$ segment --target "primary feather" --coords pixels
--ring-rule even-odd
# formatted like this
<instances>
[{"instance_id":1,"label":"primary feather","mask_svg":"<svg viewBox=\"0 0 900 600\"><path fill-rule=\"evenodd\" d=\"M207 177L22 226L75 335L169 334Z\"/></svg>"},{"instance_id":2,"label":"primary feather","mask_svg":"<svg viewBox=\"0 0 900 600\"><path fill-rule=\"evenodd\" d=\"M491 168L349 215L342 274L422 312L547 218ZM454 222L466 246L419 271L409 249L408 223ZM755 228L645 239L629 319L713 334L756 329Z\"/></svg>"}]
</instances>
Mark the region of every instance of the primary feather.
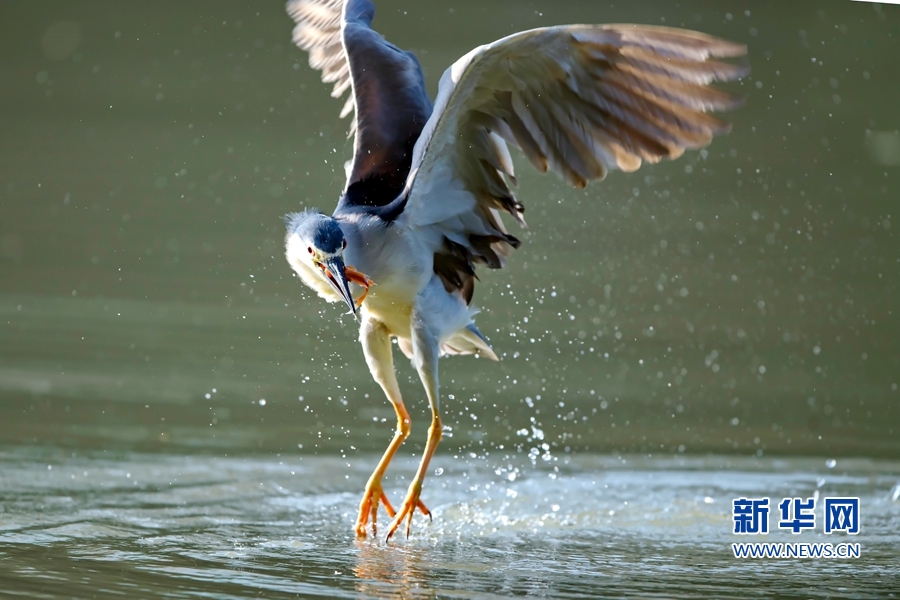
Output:
<instances>
[{"instance_id":1,"label":"primary feather","mask_svg":"<svg viewBox=\"0 0 900 600\"><path fill-rule=\"evenodd\" d=\"M436 270L448 288L456 287L470 298L476 262L498 269L519 241L507 233L499 216L502 210L524 225L523 207L509 186L515 179L506 144L518 146L539 171L552 170L574 186L583 187L591 180L603 179L611 168L634 172L643 163L679 157L686 149L703 147L730 126L705 112L738 107L740 98L708 86L709 82L735 80L748 72L744 67L708 59L743 55L746 47L695 32L638 25L573 25L525 31L472 50L443 73L434 112L417 142L406 192L408 202L401 221L432 241Z\"/></svg>"},{"instance_id":2,"label":"primary feather","mask_svg":"<svg viewBox=\"0 0 900 600\"><path fill-rule=\"evenodd\" d=\"M310 66L321 71L323 82L334 83L332 97L341 97L349 88L351 92L341 113L342 117L354 112L349 133L354 137L354 152L342 201L345 206L382 206L395 199L404 187L409 171L414 145L431 112L431 102L426 92L420 66L414 55L398 48L370 28L374 15L374 6L370 0L290 0L286 9L296 23L292 39L301 48L308 51Z\"/></svg>"}]
</instances>

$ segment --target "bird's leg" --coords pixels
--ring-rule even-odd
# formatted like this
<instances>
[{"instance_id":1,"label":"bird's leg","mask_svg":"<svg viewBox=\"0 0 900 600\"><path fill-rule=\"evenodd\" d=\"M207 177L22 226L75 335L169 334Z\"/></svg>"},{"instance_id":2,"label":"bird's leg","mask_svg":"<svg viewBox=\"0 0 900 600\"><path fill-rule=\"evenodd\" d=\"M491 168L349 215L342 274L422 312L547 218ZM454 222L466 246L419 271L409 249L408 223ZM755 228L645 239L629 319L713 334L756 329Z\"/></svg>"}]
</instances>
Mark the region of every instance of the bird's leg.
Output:
<instances>
[{"instance_id":1,"label":"bird's leg","mask_svg":"<svg viewBox=\"0 0 900 600\"><path fill-rule=\"evenodd\" d=\"M355 529L358 536L365 537L368 523L371 518L373 532L376 527L378 507L383 502L390 517L394 517L395 512L382 488L381 481L386 470L397 449L409 435L410 427L410 419L402 400L394 371L389 334L383 324L369 319L364 319L360 332L360 338L367 364L374 379L381 387L397 413L397 429L389 445L368 482L360 505L359 514Z\"/></svg>"},{"instance_id":2,"label":"bird's leg","mask_svg":"<svg viewBox=\"0 0 900 600\"><path fill-rule=\"evenodd\" d=\"M373 533L377 532L377 515L379 504L383 503L390 518L394 517L396 512L383 490L381 482L385 472L396 451L408 436L410 428L410 421L404 406L400 404L395 406L398 418L397 429L388 447L368 481L360 504L358 518L355 528L357 536L366 537L368 521L371 520Z\"/></svg>"},{"instance_id":3,"label":"bird's leg","mask_svg":"<svg viewBox=\"0 0 900 600\"><path fill-rule=\"evenodd\" d=\"M403 521L406 520L405 535L409 536L412 518L417 507L431 519L431 515L420 499L423 482L432 456L442 436L442 424L439 411L438 360L438 345L435 337L414 314L412 332L413 360L427 394L432 413L432 421L428 431L426 446L416 474L409 487L406 497L388 529L387 538L389 540Z\"/></svg>"}]
</instances>

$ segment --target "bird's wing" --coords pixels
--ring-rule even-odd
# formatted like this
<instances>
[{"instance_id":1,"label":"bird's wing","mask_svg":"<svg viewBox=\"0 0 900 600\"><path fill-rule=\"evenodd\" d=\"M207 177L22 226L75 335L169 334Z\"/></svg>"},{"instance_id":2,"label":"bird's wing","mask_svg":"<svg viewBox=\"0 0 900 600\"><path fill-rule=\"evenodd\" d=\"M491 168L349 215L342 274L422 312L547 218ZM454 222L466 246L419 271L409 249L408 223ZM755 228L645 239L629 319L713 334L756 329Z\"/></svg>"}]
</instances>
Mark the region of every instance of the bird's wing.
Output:
<instances>
[{"instance_id":1,"label":"bird's wing","mask_svg":"<svg viewBox=\"0 0 900 600\"><path fill-rule=\"evenodd\" d=\"M332 97L340 97L349 89L351 93L341 113L342 118L354 111L350 134L355 135L354 156L349 168L345 193L347 202L353 205L378 206L392 201L404 187L410 167L413 147L432 110L419 64L414 55L392 45L371 28L375 5L369 0L289 0L286 10L296 23L293 33L293 42L300 48L309 52L309 63L313 68L321 70L323 82L334 83Z\"/></svg>"},{"instance_id":2,"label":"bird's wing","mask_svg":"<svg viewBox=\"0 0 900 600\"><path fill-rule=\"evenodd\" d=\"M677 158L687 149L705 147L715 135L729 130L728 124L705 113L738 107L740 98L708 86L709 82L735 80L747 73L745 67L709 59L744 55L745 46L690 31L638 25L573 25L530 30L475 49L452 65L442 77L434 111L416 146L401 219L429 244L435 253L434 269L448 290L459 289L470 300L476 262L498 269L518 241L505 231L500 215L505 210L524 226L523 209L509 187L515 180L507 143L519 147L538 170L554 170L566 181L582 188L589 180L602 179L611 168L634 172L642 163Z\"/></svg>"}]
</instances>

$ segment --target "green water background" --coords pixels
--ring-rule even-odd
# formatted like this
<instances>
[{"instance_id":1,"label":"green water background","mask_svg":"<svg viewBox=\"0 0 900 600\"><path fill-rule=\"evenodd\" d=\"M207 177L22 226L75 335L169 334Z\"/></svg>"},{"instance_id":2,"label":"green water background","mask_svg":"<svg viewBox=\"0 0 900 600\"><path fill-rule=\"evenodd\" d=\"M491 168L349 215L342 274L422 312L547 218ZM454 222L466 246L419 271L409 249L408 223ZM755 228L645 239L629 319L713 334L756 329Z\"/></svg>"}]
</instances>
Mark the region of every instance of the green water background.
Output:
<instances>
[{"instance_id":1,"label":"green water background","mask_svg":"<svg viewBox=\"0 0 900 600\"><path fill-rule=\"evenodd\" d=\"M443 69L470 48L521 29L570 22L640 22L693 28L748 44L751 76L727 88L745 95L747 105L728 116L735 128L707 149L576 191L516 160L530 228L506 270L482 273L474 301L483 309L477 321L503 360L497 364L462 357L441 362L448 450L508 445L536 426L554 448L596 452L786 454L877 457L898 455L900 359L897 310L900 252L897 236L900 162L900 8L845 1L791 2L380 2L375 26L392 41L418 53L432 94ZM312 206L331 211L343 185L343 164L352 148L336 102L290 41L291 24L280 3L216 2L56 2L0 3L0 441L7 444L188 453L378 451L391 433L392 413L365 368L353 320L309 293L293 276L282 255L283 213ZM401 386L418 432L424 434L426 403L413 370L400 359Z\"/></svg>"}]
</instances>

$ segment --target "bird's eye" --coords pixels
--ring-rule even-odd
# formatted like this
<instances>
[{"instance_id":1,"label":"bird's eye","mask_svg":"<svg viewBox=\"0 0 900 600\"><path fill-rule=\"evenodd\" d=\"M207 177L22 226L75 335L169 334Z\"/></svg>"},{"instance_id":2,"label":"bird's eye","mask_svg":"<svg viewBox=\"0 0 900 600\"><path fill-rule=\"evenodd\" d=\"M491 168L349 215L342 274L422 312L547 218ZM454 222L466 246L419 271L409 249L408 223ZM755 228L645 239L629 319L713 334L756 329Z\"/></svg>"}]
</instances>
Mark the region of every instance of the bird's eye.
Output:
<instances>
[{"instance_id":1,"label":"bird's eye","mask_svg":"<svg viewBox=\"0 0 900 600\"><path fill-rule=\"evenodd\" d=\"M312 247L311 246L307 248L309 254L313 254L314 252Z\"/></svg>"},{"instance_id":2,"label":"bird's eye","mask_svg":"<svg viewBox=\"0 0 900 600\"><path fill-rule=\"evenodd\" d=\"M347 243L346 239L343 239L342 244L342 249L346 249Z\"/></svg>"}]
</instances>

